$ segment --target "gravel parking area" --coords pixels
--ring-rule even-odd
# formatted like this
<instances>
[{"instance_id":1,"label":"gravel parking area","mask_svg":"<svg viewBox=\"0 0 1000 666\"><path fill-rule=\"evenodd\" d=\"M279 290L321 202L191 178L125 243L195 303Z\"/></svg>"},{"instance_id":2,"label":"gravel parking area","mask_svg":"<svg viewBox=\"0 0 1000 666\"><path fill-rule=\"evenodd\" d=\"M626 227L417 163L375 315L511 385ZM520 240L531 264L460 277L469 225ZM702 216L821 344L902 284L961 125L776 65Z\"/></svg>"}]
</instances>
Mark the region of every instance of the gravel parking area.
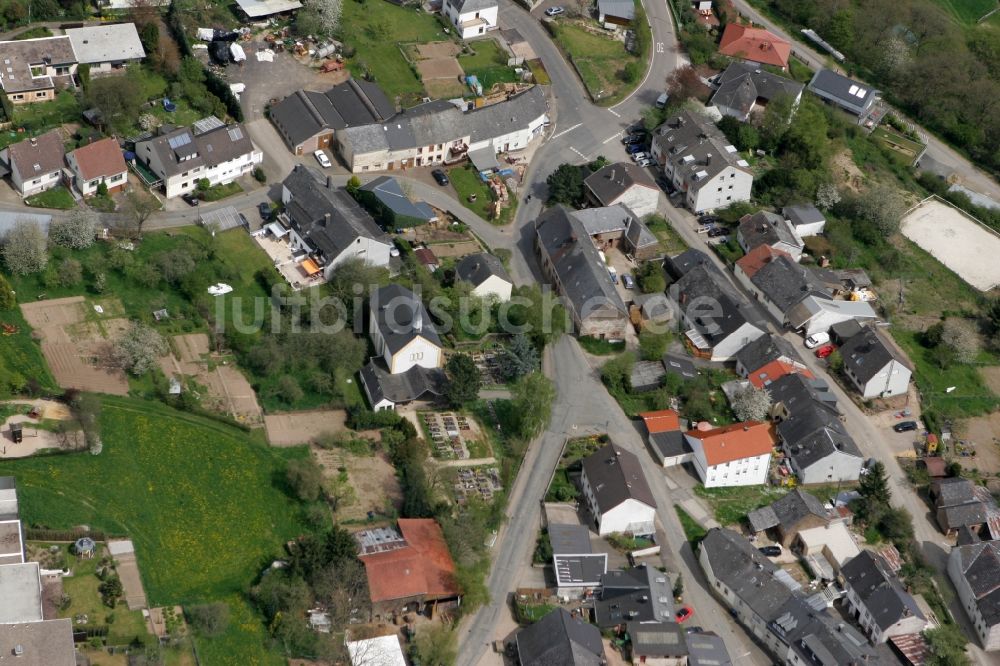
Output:
<instances>
[{"instance_id":1,"label":"gravel parking area","mask_svg":"<svg viewBox=\"0 0 1000 666\"><path fill-rule=\"evenodd\" d=\"M902 221L901 230L904 235L933 256L971 285L984 292L1000 285L1000 262L995 261L1000 254L1000 235L960 210L933 196L925 200L908 212Z\"/></svg>"}]
</instances>

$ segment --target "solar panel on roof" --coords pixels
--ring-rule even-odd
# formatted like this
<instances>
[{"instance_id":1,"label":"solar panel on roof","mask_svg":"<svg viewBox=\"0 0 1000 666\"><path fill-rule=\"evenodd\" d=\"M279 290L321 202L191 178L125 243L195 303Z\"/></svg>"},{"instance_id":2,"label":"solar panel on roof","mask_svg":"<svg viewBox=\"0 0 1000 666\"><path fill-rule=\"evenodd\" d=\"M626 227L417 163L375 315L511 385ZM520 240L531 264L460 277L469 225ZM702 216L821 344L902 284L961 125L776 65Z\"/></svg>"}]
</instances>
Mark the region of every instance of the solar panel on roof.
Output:
<instances>
[{"instance_id":1,"label":"solar panel on roof","mask_svg":"<svg viewBox=\"0 0 1000 666\"><path fill-rule=\"evenodd\" d=\"M229 129L229 135L232 141L237 141L243 138L242 132L240 127L233 127Z\"/></svg>"},{"instance_id":2,"label":"solar panel on roof","mask_svg":"<svg viewBox=\"0 0 1000 666\"><path fill-rule=\"evenodd\" d=\"M207 132L224 126L225 124L218 118L214 116L210 116L194 122L192 126L196 134L203 134Z\"/></svg>"},{"instance_id":3,"label":"solar panel on roof","mask_svg":"<svg viewBox=\"0 0 1000 666\"><path fill-rule=\"evenodd\" d=\"M181 147L189 144L192 140L190 135L186 131L185 133L172 137L168 139L168 144L170 148L175 150Z\"/></svg>"}]
</instances>

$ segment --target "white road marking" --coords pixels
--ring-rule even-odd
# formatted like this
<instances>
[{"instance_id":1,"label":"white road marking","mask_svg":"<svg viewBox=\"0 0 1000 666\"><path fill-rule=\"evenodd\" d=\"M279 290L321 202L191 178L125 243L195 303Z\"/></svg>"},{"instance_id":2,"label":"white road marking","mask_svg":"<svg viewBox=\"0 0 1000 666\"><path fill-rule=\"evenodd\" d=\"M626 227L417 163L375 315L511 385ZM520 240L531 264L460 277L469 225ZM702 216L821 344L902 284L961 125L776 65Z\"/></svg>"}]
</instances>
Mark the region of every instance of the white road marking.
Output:
<instances>
[{"instance_id":1,"label":"white road marking","mask_svg":"<svg viewBox=\"0 0 1000 666\"><path fill-rule=\"evenodd\" d=\"M558 133L549 138L556 139L565 134L573 130L582 125L582 123L579 123Z\"/></svg>"},{"instance_id":2,"label":"white road marking","mask_svg":"<svg viewBox=\"0 0 1000 666\"><path fill-rule=\"evenodd\" d=\"M606 144L611 141L620 137L622 135L620 133L612 135L603 141L601 145Z\"/></svg>"},{"instance_id":3,"label":"white road marking","mask_svg":"<svg viewBox=\"0 0 1000 666\"><path fill-rule=\"evenodd\" d=\"M609 112L615 116L620 118L621 116L620 114L613 109L609 108Z\"/></svg>"},{"instance_id":4,"label":"white road marking","mask_svg":"<svg viewBox=\"0 0 1000 666\"><path fill-rule=\"evenodd\" d=\"M582 153L574 147L571 146L570 149L574 152L580 157L587 160L587 156Z\"/></svg>"}]
</instances>

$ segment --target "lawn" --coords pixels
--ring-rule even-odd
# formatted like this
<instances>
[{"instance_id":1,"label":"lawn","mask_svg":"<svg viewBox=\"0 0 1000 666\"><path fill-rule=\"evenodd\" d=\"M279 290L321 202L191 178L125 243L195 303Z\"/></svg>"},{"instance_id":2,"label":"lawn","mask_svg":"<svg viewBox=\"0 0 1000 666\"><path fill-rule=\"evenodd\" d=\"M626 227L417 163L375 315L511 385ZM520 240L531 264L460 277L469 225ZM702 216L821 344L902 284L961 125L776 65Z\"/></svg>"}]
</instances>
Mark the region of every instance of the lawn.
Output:
<instances>
[{"instance_id":1,"label":"lawn","mask_svg":"<svg viewBox=\"0 0 1000 666\"><path fill-rule=\"evenodd\" d=\"M371 2L347 2L342 5L341 32L348 44L356 49L357 55L349 60L349 68L356 77L362 77L369 71L391 100L398 96L405 107L417 103L425 93L421 81L400 52L399 43L440 41L449 39L437 18L418 9L401 7L388 2L375 1Z\"/></svg>"},{"instance_id":2,"label":"lawn","mask_svg":"<svg viewBox=\"0 0 1000 666\"><path fill-rule=\"evenodd\" d=\"M234 616L229 633L199 649L204 664L280 663L265 653L263 628L253 612L238 600L264 565L280 554L283 542L303 532L297 504L281 487L285 458L302 455L302 449L277 450L235 428L147 402L121 398L105 398L101 424L104 448L101 456L71 455L0 462L0 474L17 476L22 519L28 524L62 528L83 524L112 533L128 535L135 543L146 590L152 605L195 603L220 599L230 603Z\"/></svg>"},{"instance_id":3,"label":"lawn","mask_svg":"<svg viewBox=\"0 0 1000 666\"><path fill-rule=\"evenodd\" d=\"M215 202L236 194L243 192L243 188L236 181L224 184L218 184L210 187L198 193L199 198L206 202Z\"/></svg>"},{"instance_id":4,"label":"lawn","mask_svg":"<svg viewBox=\"0 0 1000 666\"><path fill-rule=\"evenodd\" d=\"M680 523L687 539L693 546L697 545L705 536L708 532L698 522L683 509L679 506L674 507Z\"/></svg>"},{"instance_id":5,"label":"lawn","mask_svg":"<svg viewBox=\"0 0 1000 666\"><path fill-rule=\"evenodd\" d=\"M628 53L625 49L624 43L607 36L595 34L581 26L567 21L554 24L555 40L575 65L588 92L595 102L604 105L609 105L625 96L642 77L641 72L634 83L628 83L621 74L628 63L637 63L641 69L643 64L638 58Z\"/></svg>"},{"instance_id":6,"label":"lawn","mask_svg":"<svg viewBox=\"0 0 1000 666\"><path fill-rule=\"evenodd\" d=\"M940 368L933 360L931 351L920 344L919 333L895 327L892 332L893 338L906 352L915 365L914 377L920 390L922 409L935 411L955 418L968 417L988 413L1000 405L1000 400L985 384L976 364L955 363L946 369Z\"/></svg>"},{"instance_id":7,"label":"lawn","mask_svg":"<svg viewBox=\"0 0 1000 666\"><path fill-rule=\"evenodd\" d=\"M68 91L59 92L54 101L26 104L15 107L13 114L13 128L22 129L26 132L38 134L64 123L74 123L80 120L81 107L74 94ZM25 133L16 132L5 132L0 139L0 148L8 145L28 138Z\"/></svg>"},{"instance_id":8,"label":"lawn","mask_svg":"<svg viewBox=\"0 0 1000 666\"><path fill-rule=\"evenodd\" d=\"M997 4L996 0L933 0L937 4L947 12L957 23L970 26L974 24L983 16L992 10L997 8Z\"/></svg>"},{"instance_id":9,"label":"lawn","mask_svg":"<svg viewBox=\"0 0 1000 666\"><path fill-rule=\"evenodd\" d=\"M908 166L912 164L925 146L894 131L879 126L870 134L871 140L879 142L895 159Z\"/></svg>"},{"instance_id":10,"label":"lawn","mask_svg":"<svg viewBox=\"0 0 1000 666\"><path fill-rule=\"evenodd\" d=\"M448 171L448 176L461 204L478 215L484 220L491 221L492 195L490 190L470 164L453 168ZM470 196L475 196L475 201L470 201ZM505 219L502 212L500 220Z\"/></svg>"},{"instance_id":11,"label":"lawn","mask_svg":"<svg viewBox=\"0 0 1000 666\"><path fill-rule=\"evenodd\" d=\"M495 83L516 82L517 78L512 67L507 66L508 54L499 47L496 41L491 39L473 42L470 46L474 50L474 54L459 56L458 61L466 75L476 75L484 89L489 90Z\"/></svg>"},{"instance_id":12,"label":"lawn","mask_svg":"<svg viewBox=\"0 0 1000 666\"><path fill-rule=\"evenodd\" d=\"M694 489L697 495L708 502L714 510L715 519L723 526L738 524L744 521L748 513L753 510L769 504L787 493L789 489L770 486L758 486L707 488L699 485Z\"/></svg>"},{"instance_id":13,"label":"lawn","mask_svg":"<svg viewBox=\"0 0 1000 666\"><path fill-rule=\"evenodd\" d=\"M666 254L672 256L680 253L688 249L687 243L683 240L679 234L666 219L658 215L649 219L646 223L651 232L659 239L662 248Z\"/></svg>"},{"instance_id":14,"label":"lawn","mask_svg":"<svg viewBox=\"0 0 1000 666\"><path fill-rule=\"evenodd\" d=\"M20 376L20 382L33 379L41 386L47 388L55 388L55 382L49 371L41 352L40 347L31 337L31 330L24 319L19 309L0 311L0 322L17 326L17 332L10 335L0 335L0 378L9 377L12 372Z\"/></svg>"},{"instance_id":15,"label":"lawn","mask_svg":"<svg viewBox=\"0 0 1000 666\"><path fill-rule=\"evenodd\" d=\"M61 185L26 198L25 203L29 206L43 208L66 210L76 207L76 201L67 189Z\"/></svg>"},{"instance_id":16,"label":"lawn","mask_svg":"<svg viewBox=\"0 0 1000 666\"><path fill-rule=\"evenodd\" d=\"M582 336L578 338L579 345L587 352L594 355L612 355L622 353L625 349L625 341L613 342L603 339L587 336Z\"/></svg>"}]
</instances>

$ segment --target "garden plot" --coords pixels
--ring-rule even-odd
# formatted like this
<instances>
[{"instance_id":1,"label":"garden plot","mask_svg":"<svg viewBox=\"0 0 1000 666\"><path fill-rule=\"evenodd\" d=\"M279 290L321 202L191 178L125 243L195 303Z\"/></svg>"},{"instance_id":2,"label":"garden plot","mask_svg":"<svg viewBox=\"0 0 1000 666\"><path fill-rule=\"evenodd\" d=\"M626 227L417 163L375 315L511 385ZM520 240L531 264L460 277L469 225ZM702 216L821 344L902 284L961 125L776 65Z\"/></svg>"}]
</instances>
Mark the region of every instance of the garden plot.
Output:
<instances>
[{"instance_id":1,"label":"garden plot","mask_svg":"<svg viewBox=\"0 0 1000 666\"><path fill-rule=\"evenodd\" d=\"M206 389L207 395L204 401L204 406L219 412L231 414L238 422L259 426L262 422L263 414L253 389L246 377L236 368L223 359L211 357L208 334L197 333L174 336L171 340L173 353L160 359L160 367L167 377L189 376Z\"/></svg>"},{"instance_id":2,"label":"garden plot","mask_svg":"<svg viewBox=\"0 0 1000 666\"><path fill-rule=\"evenodd\" d=\"M342 449L321 449L314 446L312 450L326 477L331 480L334 488L339 495L336 511L337 521L370 520L383 515L392 515L402 509L403 493L395 470L382 452L364 455L357 455Z\"/></svg>"},{"instance_id":3,"label":"garden plot","mask_svg":"<svg viewBox=\"0 0 1000 666\"><path fill-rule=\"evenodd\" d=\"M503 489L498 468L493 466L482 466L478 467L466 467L457 469L454 486L455 498L459 504L465 504L470 498L477 497L486 503L491 502L496 494L500 493Z\"/></svg>"},{"instance_id":4,"label":"garden plot","mask_svg":"<svg viewBox=\"0 0 1000 666\"><path fill-rule=\"evenodd\" d=\"M295 446L309 443L325 433L335 433L345 430L346 416L346 410L315 410L311 411L268 415L263 418L269 442L274 446Z\"/></svg>"},{"instance_id":5,"label":"garden plot","mask_svg":"<svg viewBox=\"0 0 1000 666\"><path fill-rule=\"evenodd\" d=\"M452 97L461 95L465 89L462 83L464 72L456 57L461 50L459 46L453 42L433 42L429 43L412 45L407 49L408 55L412 61L429 96L436 99Z\"/></svg>"},{"instance_id":6,"label":"garden plot","mask_svg":"<svg viewBox=\"0 0 1000 666\"><path fill-rule=\"evenodd\" d=\"M936 258L970 285L981 291L989 291L1000 284L1000 262L995 261L1000 254L1000 236L971 216L933 196L923 201L907 213L902 220L901 228L902 234Z\"/></svg>"},{"instance_id":7,"label":"garden plot","mask_svg":"<svg viewBox=\"0 0 1000 666\"><path fill-rule=\"evenodd\" d=\"M472 355L473 360L482 375L484 384L489 385L502 386L507 384L506 380L502 373L499 361L500 353L493 351L474 352Z\"/></svg>"},{"instance_id":8,"label":"garden plot","mask_svg":"<svg viewBox=\"0 0 1000 666\"><path fill-rule=\"evenodd\" d=\"M418 412L419 418L424 431L432 444L435 457L448 459L465 460L472 458L485 458L491 455L489 446L477 423L473 417L455 412Z\"/></svg>"},{"instance_id":9,"label":"garden plot","mask_svg":"<svg viewBox=\"0 0 1000 666\"><path fill-rule=\"evenodd\" d=\"M124 373L102 361L107 355L109 341L126 328L126 319L107 316L121 310L120 304L113 302L100 305L102 312L92 309L85 298L79 296L21 304L21 312L40 340L43 354L59 387L117 395L128 395L128 382Z\"/></svg>"}]
</instances>

